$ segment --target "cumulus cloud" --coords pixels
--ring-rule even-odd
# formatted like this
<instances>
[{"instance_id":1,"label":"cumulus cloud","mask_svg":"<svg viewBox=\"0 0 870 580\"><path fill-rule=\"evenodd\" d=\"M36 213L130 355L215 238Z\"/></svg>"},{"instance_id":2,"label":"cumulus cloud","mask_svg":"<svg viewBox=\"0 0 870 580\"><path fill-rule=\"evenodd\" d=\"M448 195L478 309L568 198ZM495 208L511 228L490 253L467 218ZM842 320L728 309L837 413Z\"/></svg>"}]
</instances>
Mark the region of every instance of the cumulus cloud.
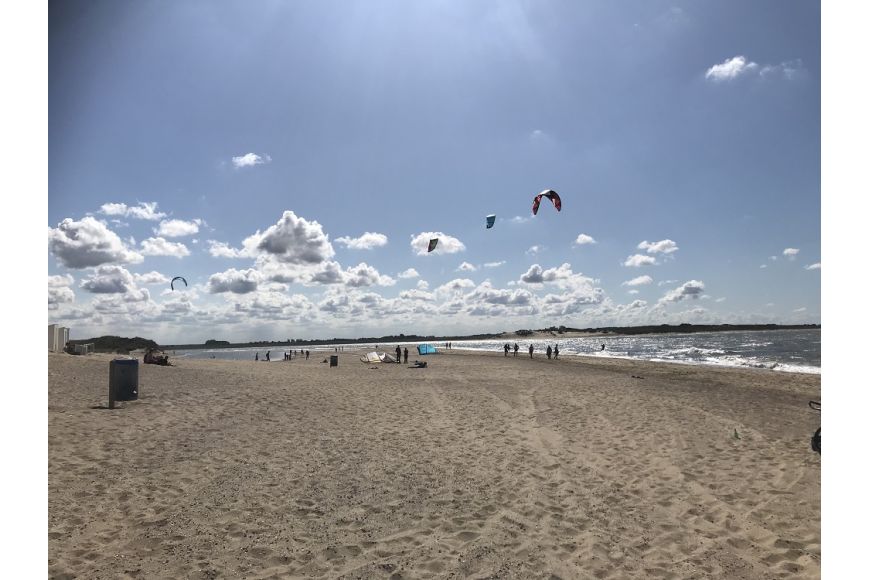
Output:
<instances>
[{"instance_id":1,"label":"cumulus cloud","mask_svg":"<svg viewBox=\"0 0 870 580\"><path fill-rule=\"evenodd\" d=\"M490 262L484 263L483 266L485 268L494 268L499 267L505 264L507 262L503 260L502 261Z\"/></svg>"},{"instance_id":2,"label":"cumulus cloud","mask_svg":"<svg viewBox=\"0 0 870 580\"><path fill-rule=\"evenodd\" d=\"M137 284L151 285L162 284L169 284L170 279L157 271L153 271L148 273L142 274L134 273L133 278Z\"/></svg>"},{"instance_id":3,"label":"cumulus cloud","mask_svg":"<svg viewBox=\"0 0 870 580\"><path fill-rule=\"evenodd\" d=\"M203 221L199 219L195 219L191 221L187 221L175 219L165 220L160 222L159 227L154 229L155 234L162 237L180 237L195 234L199 232L199 227Z\"/></svg>"},{"instance_id":4,"label":"cumulus cloud","mask_svg":"<svg viewBox=\"0 0 870 580\"><path fill-rule=\"evenodd\" d=\"M127 270L121 266L113 265L104 265L96 268L94 272L80 282L80 288L92 293L99 294L122 294L137 290L134 276Z\"/></svg>"},{"instance_id":5,"label":"cumulus cloud","mask_svg":"<svg viewBox=\"0 0 870 580\"><path fill-rule=\"evenodd\" d=\"M801 250L794 248L787 248L782 251L783 256L784 256L790 260L794 260L799 252Z\"/></svg>"},{"instance_id":6,"label":"cumulus cloud","mask_svg":"<svg viewBox=\"0 0 870 580\"><path fill-rule=\"evenodd\" d=\"M424 280L418 280L417 284L416 285L418 289L423 290L428 290L429 286L428 282Z\"/></svg>"},{"instance_id":7,"label":"cumulus cloud","mask_svg":"<svg viewBox=\"0 0 870 580\"><path fill-rule=\"evenodd\" d=\"M248 269L241 271L234 269L230 269L223 272L214 274L209 277L207 284L208 292L215 294L228 292L238 294L244 294L252 292L256 290L261 280L260 273L252 269Z\"/></svg>"},{"instance_id":8,"label":"cumulus cloud","mask_svg":"<svg viewBox=\"0 0 870 580\"><path fill-rule=\"evenodd\" d=\"M189 251L185 245L181 243L170 242L160 236L155 238L148 238L141 242L141 254L149 256L168 256L180 258L190 255Z\"/></svg>"},{"instance_id":9,"label":"cumulus cloud","mask_svg":"<svg viewBox=\"0 0 870 580\"><path fill-rule=\"evenodd\" d=\"M252 257L250 253L245 249L236 249L223 242L219 242L215 240L207 240L209 247L209 254L213 257L238 258Z\"/></svg>"},{"instance_id":10,"label":"cumulus cloud","mask_svg":"<svg viewBox=\"0 0 870 580\"><path fill-rule=\"evenodd\" d=\"M594 238L586 234L582 233L578 235L578 236L574 242L575 245L582 245L595 244L598 242Z\"/></svg>"},{"instance_id":11,"label":"cumulus cloud","mask_svg":"<svg viewBox=\"0 0 870 580\"><path fill-rule=\"evenodd\" d=\"M380 274L375 268L364 263L361 263L356 266L346 270L345 285L352 287L364 287L376 285L381 286L391 286L395 284L395 280L389 276Z\"/></svg>"},{"instance_id":12,"label":"cumulus cloud","mask_svg":"<svg viewBox=\"0 0 870 580\"><path fill-rule=\"evenodd\" d=\"M72 303L76 299L73 291L69 286L73 284L74 280L70 274L60 275L48 276L48 310L57 310L62 303Z\"/></svg>"},{"instance_id":13,"label":"cumulus cloud","mask_svg":"<svg viewBox=\"0 0 870 580\"><path fill-rule=\"evenodd\" d=\"M670 254L678 250L679 249L674 241L668 239L655 242L642 241L637 247L639 249L644 250L648 253L653 254L657 253Z\"/></svg>"},{"instance_id":14,"label":"cumulus cloud","mask_svg":"<svg viewBox=\"0 0 870 580\"><path fill-rule=\"evenodd\" d=\"M626 292L629 293L627 294L634 295L639 294L639 291L635 289L633 289Z\"/></svg>"},{"instance_id":15,"label":"cumulus cloud","mask_svg":"<svg viewBox=\"0 0 870 580\"><path fill-rule=\"evenodd\" d=\"M759 70L759 74L763 79L779 78L787 80L794 80L805 74L806 70L801 59L793 59L795 60L784 61L777 65L765 65Z\"/></svg>"},{"instance_id":16,"label":"cumulus cloud","mask_svg":"<svg viewBox=\"0 0 870 580\"><path fill-rule=\"evenodd\" d=\"M157 211L157 202L141 202L135 206L128 206L123 203L107 203L102 205L99 211L106 215L129 217L151 221L156 221L166 217L165 213Z\"/></svg>"},{"instance_id":17,"label":"cumulus cloud","mask_svg":"<svg viewBox=\"0 0 870 580\"><path fill-rule=\"evenodd\" d=\"M442 285L435 289L435 294L441 296L450 296L461 293L470 288L474 287L475 283L469 279L462 278L464 279L454 279Z\"/></svg>"},{"instance_id":18,"label":"cumulus cloud","mask_svg":"<svg viewBox=\"0 0 870 580\"><path fill-rule=\"evenodd\" d=\"M707 70L705 74L705 78L714 82L719 82L732 80L744 74L757 70L758 66L756 62L748 62L744 56L736 56L721 63L714 65Z\"/></svg>"},{"instance_id":19,"label":"cumulus cloud","mask_svg":"<svg viewBox=\"0 0 870 580\"><path fill-rule=\"evenodd\" d=\"M419 273L413 268L409 268L404 271L398 274L397 276L402 279L407 279L412 278L419 277Z\"/></svg>"},{"instance_id":20,"label":"cumulus cloud","mask_svg":"<svg viewBox=\"0 0 870 580\"><path fill-rule=\"evenodd\" d=\"M86 216L78 222L66 217L56 228L48 230L49 249L60 261L65 266L72 269L80 269L110 263L139 263L143 261L142 255L127 248L118 236L103 223L90 216Z\"/></svg>"},{"instance_id":21,"label":"cumulus cloud","mask_svg":"<svg viewBox=\"0 0 870 580\"><path fill-rule=\"evenodd\" d=\"M564 263L557 268L552 268L545 270L538 264L533 265L520 277L520 281L527 284L539 284L568 279L573 273L570 264Z\"/></svg>"},{"instance_id":22,"label":"cumulus cloud","mask_svg":"<svg viewBox=\"0 0 870 580\"><path fill-rule=\"evenodd\" d=\"M656 259L652 256L641 254L634 254L636 255L629 256L623 264L624 266L629 267L640 267L646 265L656 265L657 263Z\"/></svg>"},{"instance_id":23,"label":"cumulus cloud","mask_svg":"<svg viewBox=\"0 0 870 580\"><path fill-rule=\"evenodd\" d=\"M466 247L461 241L456 238L440 232L423 232L411 237L410 245L413 251L418 255L424 256L428 254L428 244L431 239L438 238L438 244L431 254L451 254L465 251Z\"/></svg>"},{"instance_id":24,"label":"cumulus cloud","mask_svg":"<svg viewBox=\"0 0 870 580\"><path fill-rule=\"evenodd\" d=\"M336 243L344 245L349 249L362 250L368 250L384 246L388 243L388 239L386 235L380 233L366 232L358 238L352 238L345 236L334 239Z\"/></svg>"},{"instance_id":25,"label":"cumulus cloud","mask_svg":"<svg viewBox=\"0 0 870 580\"><path fill-rule=\"evenodd\" d=\"M269 163L273 160L271 158L268 154L262 156L251 152L241 156L236 156L232 157L232 163L236 168L251 167L258 165Z\"/></svg>"},{"instance_id":26,"label":"cumulus cloud","mask_svg":"<svg viewBox=\"0 0 870 580\"><path fill-rule=\"evenodd\" d=\"M811 264L805 266L806 271L807 270L814 270L821 269L821 264L822 263L819 262Z\"/></svg>"},{"instance_id":27,"label":"cumulus cloud","mask_svg":"<svg viewBox=\"0 0 870 580\"><path fill-rule=\"evenodd\" d=\"M544 247L539 245L534 245L527 249L525 253L530 256L534 256L538 254L544 250Z\"/></svg>"},{"instance_id":28,"label":"cumulus cloud","mask_svg":"<svg viewBox=\"0 0 870 580\"><path fill-rule=\"evenodd\" d=\"M459 266L456 271L467 271L472 272L477 271L478 268L474 265L470 263L463 261Z\"/></svg>"},{"instance_id":29,"label":"cumulus cloud","mask_svg":"<svg viewBox=\"0 0 870 580\"><path fill-rule=\"evenodd\" d=\"M703 294L705 287L703 281L691 280L668 292L659 300L659 304L679 302L687 298L697 299L699 297Z\"/></svg>"},{"instance_id":30,"label":"cumulus cloud","mask_svg":"<svg viewBox=\"0 0 870 580\"><path fill-rule=\"evenodd\" d=\"M627 286L635 286L651 284L653 280L650 276L646 275L642 275L627 281L623 282L622 285Z\"/></svg>"},{"instance_id":31,"label":"cumulus cloud","mask_svg":"<svg viewBox=\"0 0 870 580\"><path fill-rule=\"evenodd\" d=\"M322 226L316 221L309 221L296 215L293 211L286 210L279 221L262 233L258 231L243 242L243 246L248 254L254 251L263 252L282 262L293 264L317 264L325 261L334 256L335 252L327 236L323 231Z\"/></svg>"}]
</instances>

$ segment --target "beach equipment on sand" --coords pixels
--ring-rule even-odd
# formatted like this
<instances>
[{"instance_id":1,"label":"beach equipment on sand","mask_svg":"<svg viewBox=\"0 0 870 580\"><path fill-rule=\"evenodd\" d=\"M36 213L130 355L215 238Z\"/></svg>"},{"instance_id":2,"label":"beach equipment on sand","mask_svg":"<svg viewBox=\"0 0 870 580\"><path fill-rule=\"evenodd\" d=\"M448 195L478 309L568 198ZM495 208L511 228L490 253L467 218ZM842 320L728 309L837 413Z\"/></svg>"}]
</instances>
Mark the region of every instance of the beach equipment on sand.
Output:
<instances>
[{"instance_id":1,"label":"beach equipment on sand","mask_svg":"<svg viewBox=\"0 0 870 580\"><path fill-rule=\"evenodd\" d=\"M184 286L187 287L188 285L185 278L184 278L180 276L175 276L171 281L170 286L171 284L171 288L174 292L174 283L179 280L184 283Z\"/></svg>"},{"instance_id":2,"label":"beach equipment on sand","mask_svg":"<svg viewBox=\"0 0 870 580\"><path fill-rule=\"evenodd\" d=\"M555 191L547 189L543 191L534 198L533 202L532 211L533 215L537 214L542 198L546 197L551 200L557 212L561 212L561 200L559 195Z\"/></svg>"},{"instance_id":3,"label":"beach equipment on sand","mask_svg":"<svg viewBox=\"0 0 870 580\"><path fill-rule=\"evenodd\" d=\"M491 214L486 216L486 228L488 229L492 228L495 222L496 216L495 214Z\"/></svg>"},{"instance_id":4,"label":"beach equipment on sand","mask_svg":"<svg viewBox=\"0 0 870 580\"><path fill-rule=\"evenodd\" d=\"M109 378L109 409L114 408L115 401L129 401L138 399L138 360L134 358L124 357L120 357L110 361Z\"/></svg>"},{"instance_id":5,"label":"beach equipment on sand","mask_svg":"<svg viewBox=\"0 0 870 580\"><path fill-rule=\"evenodd\" d=\"M397 362L395 358L389 354L374 352L374 351L364 355L360 357L361 362L368 363L393 363Z\"/></svg>"},{"instance_id":6,"label":"beach equipment on sand","mask_svg":"<svg viewBox=\"0 0 870 580\"><path fill-rule=\"evenodd\" d=\"M436 354L437 352L436 348L430 344L422 344L417 346L417 350L420 355Z\"/></svg>"},{"instance_id":7,"label":"beach equipment on sand","mask_svg":"<svg viewBox=\"0 0 870 580\"><path fill-rule=\"evenodd\" d=\"M438 242L438 238L432 238L434 239L430 239L428 246L427 253L431 253L436 247Z\"/></svg>"}]
</instances>

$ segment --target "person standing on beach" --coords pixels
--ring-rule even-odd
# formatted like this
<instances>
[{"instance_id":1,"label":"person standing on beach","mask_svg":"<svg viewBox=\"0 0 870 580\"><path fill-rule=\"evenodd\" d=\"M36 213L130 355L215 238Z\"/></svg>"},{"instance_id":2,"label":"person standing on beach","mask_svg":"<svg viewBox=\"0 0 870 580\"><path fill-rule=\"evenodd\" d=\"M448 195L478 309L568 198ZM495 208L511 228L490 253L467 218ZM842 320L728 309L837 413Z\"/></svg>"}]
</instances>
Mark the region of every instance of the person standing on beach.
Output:
<instances>
[{"instance_id":1,"label":"person standing on beach","mask_svg":"<svg viewBox=\"0 0 870 580\"><path fill-rule=\"evenodd\" d=\"M408 351L407 347L405 347L403 352L404 358L404 363L407 363L408 361Z\"/></svg>"},{"instance_id":2,"label":"person standing on beach","mask_svg":"<svg viewBox=\"0 0 870 580\"><path fill-rule=\"evenodd\" d=\"M270 361L270 351L267 350L265 357L265 359L267 362Z\"/></svg>"},{"instance_id":3,"label":"person standing on beach","mask_svg":"<svg viewBox=\"0 0 870 580\"><path fill-rule=\"evenodd\" d=\"M508 343L505 343L503 349L504 347L504 356L507 357L510 348Z\"/></svg>"},{"instance_id":4,"label":"person standing on beach","mask_svg":"<svg viewBox=\"0 0 870 580\"><path fill-rule=\"evenodd\" d=\"M402 347L398 346L396 348L396 361L397 363L401 363L401 357L402 359L401 352L401 348Z\"/></svg>"},{"instance_id":5,"label":"person standing on beach","mask_svg":"<svg viewBox=\"0 0 870 580\"><path fill-rule=\"evenodd\" d=\"M256 352L255 355L255 361L259 361L258 354L258 352Z\"/></svg>"},{"instance_id":6,"label":"person standing on beach","mask_svg":"<svg viewBox=\"0 0 870 580\"><path fill-rule=\"evenodd\" d=\"M554 352L554 359L558 359L559 354L559 350L558 345L556 345L553 352Z\"/></svg>"},{"instance_id":7,"label":"person standing on beach","mask_svg":"<svg viewBox=\"0 0 870 580\"><path fill-rule=\"evenodd\" d=\"M533 358L534 347L531 343L529 346L529 352L530 358Z\"/></svg>"},{"instance_id":8,"label":"person standing on beach","mask_svg":"<svg viewBox=\"0 0 870 580\"><path fill-rule=\"evenodd\" d=\"M309 349L308 351L307 349L305 352L305 359L308 360L310 353Z\"/></svg>"},{"instance_id":9,"label":"person standing on beach","mask_svg":"<svg viewBox=\"0 0 870 580\"><path fill-rule=\"evenodd\" d=\"M548 345L546 350L546 354L548 359L551 359L552 353L553 352L551 347L552 346Z\"/></svg>"}]
</instances>

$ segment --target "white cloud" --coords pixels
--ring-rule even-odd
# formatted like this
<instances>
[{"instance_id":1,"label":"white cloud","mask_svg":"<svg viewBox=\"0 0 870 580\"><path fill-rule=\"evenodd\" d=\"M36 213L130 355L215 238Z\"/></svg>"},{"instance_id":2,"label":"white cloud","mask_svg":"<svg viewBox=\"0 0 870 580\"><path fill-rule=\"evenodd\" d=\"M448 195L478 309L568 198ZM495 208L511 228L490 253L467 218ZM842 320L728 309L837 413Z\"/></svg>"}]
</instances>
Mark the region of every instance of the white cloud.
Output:
<instances>
[{"instance_id":1,"label":"white cloud","mask_svg":"<svg viewBox=\"0 0 870 580\"><path fill-rule=\"evenodd\" d=\"M724 297L719 297L721 298L716 298L715 301L716 303L720 303L726 301L726 298Z\"/></svg>"},{"instance_id":2,"label":"white cloud","mask_svg":"<svg viewBox=\"0 0 870 580\"><path fill-rule=\"evenodd\" d=\"M536 245L532 245L525 253L530 256L534 256L541 252L545 249L543 246Z\"/></svg>"},{"instance_id":3,"label":"white cloud","mask_svg":"<svg viewBox=\"0 0 870 580\"><path fill-rule=\"evenodd\" d=\"M661 287L662 286L676 283L679 281L675 279L670 279L672 280L664 280L657 283L657 286Z\"/></svg>"},{"instance_id":4,"label":"white cloud","mask_svg":"<svg viewBox=\"0 0 870 580\"><path fill-rule=\"evenodd\" d=\"M705 74L705 78L717 82L732 80L743 74L756 70L759 66L754 62L748 62L744 56L736 56L719 64L713 66L708 69Z\"/></svg>"},{"instance_id":5,"label":"white cloud","mask_svg":"<svg viewBox=\"0 0 870 580\"><path fill-rule=\"evenodd\" d=\"M686 298L696 299L703 294L705 287L703 281L691 280L668 292L659 300L659 304L679 302Z\"/></svg>"},{"instance_id":6,"label":"white cloud","mask_svg":"<svg viewBox=\"0 0 870 580\"><path fill-rule=\"evenodd\" d=\"M507 221L511 223L517 224L521 224L529 222L532 219L529 217L520 216L516 216Z\"/></svg>"},{"instance_id":7,"label":"white cloud","mask_svg":"<svg viewBox=\"0 0 870 580\"><path fill-rule=\"evenodd\" d=\"M369 266L365 263L361 263L356 266L346 270L345 285L352 287L366 287L375 285L384 286L391 286L395 284L395 280L388 276L380 274L374 267Z\"/></svg>"},{"instance_id":8,"label":"white cloud","mask_svg":"<svg viewBox=\"0 0 870 580\"><path fill-rule=\"evenodd\" d=\"M503 260L502 261L490 262L484 263L483 266L485 268L496 268L501 266L505 264L507 262Z\"/></svg>"},{"instance_id":9,"label":"white cloud","mask_svg":"<svg viewBox=\"0 0 870 580\"><path fill-rule=\"evenodd\" d=\"M181 243L170 242L161 237L149 238L141 242L141 254L149 256L168 256L180 258L190 255L189 251L185 245Z\"/></svg>"},{"instance_id":10,"label":"white cloud","mask_svg":"<svg viewBox=\"0 0 870 580\"><path fill-rule=\"evenodd\" d=\"M137 290L135 279L131 273L123 267L115 265L105 265L97 267L87 278L82 280L79 286L86 291L97 294L123 294Z\"/></svg>"},{"instance_id":11,"label":"white cloud","mask_svg":"<svg viewBox=\"0 0 870 580\"><path fill-rule=\"evenodd\" d=\"M627 286L636 286L650 284L654 281L649 275L643 275L632 279L628 281L623 282L622 285Z\"/></svg>"},{"instance_id":12,"label":"white cloud","mask_svg":"<svg viewBox=\"0 0 870 580\"><path fill-rule=\"evenodd\" d=\"M798 78L805 74L806 70L801 59L793 59L795 60L784 61L777 65L766 65L760 69L759 74L764 79L774 78L781 78L787 80L793 80Z\"/></svg>"},{"instance_id":13,"label":"white cloud","mask_svg":"<svg viewBox=\"0 0 870 580\"><path fill-rule=\"evenodd\" d=\"M642 241L636 248L644 250L648 253L653 254L658 253L669 254L674 252L679 249L674 241L667 239L655 242Z\"/></svg>"},{"instance_id":14,"label":"white cloud","mask_svg":"<svg viewBox=\"0 0 870 580\"><path fill-rule=\"evenodd\" d=\"M623 264L624 266L629 267L640 267L646 265L656 265L657 263L656 259L651 256L640 254L634 254L636 255L629 256Z\"/></svg>"},{"instance_id":15,"label":"white cloud","mask_svg":"<svg viewBox=\"0 0 870 580\"><path fill-rule=\"evenodd\" d=\"M797 313L804 312L808 309L805 307L799 307L801 308L794 309L793 312Z\"/></svg>"},{"instance_id":16,"label":"white cloud","mask_svg":"<svg viewBox=\"0 0 870 580\"><path fill-rule=\"evenodd\" d=\"M73 290L68 287L74 283L74 279L70 274L62 275L48 276L48 310L57 310L60 304L67 303L71 303L75 301L75 296Z\"/></svg>"},{"instance_id":17,"label":"white cloud","mask_svg":"<svg viewBox=\"0 0 870 580\"><path fill-rule=\"evenodd\" d=\"M418 289L423 290L428 290L429 286L428 282L424 280L418 280L417 284L416 285Z\"/></svg>"},{"instance_id":18,"label":"white cloud","mask_svg":"<svg viewBox=\"0 0 870 580\"><path fill-rule=\"evenodd\" d=\"M580 245L595 244L598 242L594 238L586 234L582 233L578 235L578 236L574 242L575 245Z\"/></svg>"},{"instance_id":19,"label":"white cloud","mask_svg":"<svg viewBox=\"0 0 870 580\"><path fill-rule=\"evenodd\" d=\"M254 153L248 153L244 155L232 157L232 163L236 168L249 167L268 163L272 161L271 157L268 155L261 156Z\"/></svg>"},{"instance_id":20,"label":"white cloud","mask_svg":"<svg viewBox=\"0 0 870 580\"><path fill-rule=\"evenodd\" d=\"M804 269L809 270L814 270L821 269L821 264L822 263L819 262L807 265L806 265Z\"/></svg>"},{"instance_id":21,"label":"white cloud","mask_svg":"<svg viewBox=\"0 0 870 580\"><path fill-rule=\"evenodd\" d=\"M398 278L403 279L407 279L412 278L419 277L419 273L413 268L409 268L404 271L398 274Z\"/></svg>"},{"instance_id":22,"label":"white cloud","mask_svg":"<svg viewBox=\"0 0 870 580\"><path fill-rule=\"evenodd\" d=\"M58 288L72 285L74 282L73 276L69 274L63 275L48 275L48 288Z\"/></svg>"},{"instance_id":23,"label":"white cloud","mask_svg":"<svg viewBox=\"0 0 870 580\"><path fill-rule=\"evenodd\" d=\"M478 268L472 264L464 261L458 266L457 271L464 271L473 272L477 271Z\"/></svg>"},{"instance_id":24,"label":"white cloud","mask_svg":"<svg viewBox=\"0 0 870 580\"><path fill-rule=\"evenodd\" d=\"M229 247L229 245L223 242L219 242L215 240L207 240L209 247L209 254L213 257L238 258L253 257L244 249L241 250Z\"/></svg>"},{"instance_id":25,"label":"white cloud","mask_svg":"<svg viewBox=\"0 0 870 580\"><path fill-rule=\"evenodd\" d=\"M336 254L320 224L316 221L309 221L304 218L296 216L293 211L288 210L283 212L282 218L274 225L261 234L259 230L243 242L243 246L248 254L258 251L263 252L282 262L293 264L318 264L327 260Z\"/></svg>"},{"instance_id":26,"label":"white cloud","mask_svg":"<svg viewBox=\"0 0 870 580\"><path fill-rule=\"evenodd\" d=\"M639 294L639 291L635 289L633 289L626 292L629 293L627 294L634 295Z\"/></svg>"},{"instance_id":27,"label":"white cloud","mask_svg":"<svg viewBox=\"0 0 870 580\"><path fill-rule=\"evenodd\" d=\"M241 271L234 269L230 269L223 272L214 274L210 276L207 283L208 291L214 294L228 292L238 294L244 294L252 292L256 290L261 280L261 274L254 269L249 269Z\"/></svg>"},{"instance_id":28,"label":"white cloud","mask_svg":"<svg viewBox=\"0 0 870 580\"><path fill-rule=\"evenodd\" d=\"M411 237L411 249L418 255L424 256L428 254L428 245L430 240L436 238L439 240L435 249L431 254L451 254L463 251L466 249L465 245L458 239L441 232L423 232Z\"/></svg>"},{"instance_id":29,"label":"white cloud","mask_svg":"<svg viewBox=\"0 0 870 580\"><path fill-rule=\"evenodd\" d=\"M114 215L134 218L152 221L156 221L166 217L165 213L156 211L157 206L157 202L141 202L135 206L128 206L123 203L107 203L102 205L99 211L106 215Z\"/></svg>"},{"instance_id":30,"label":"white cloud","mask_svg":"<svg viewBox=\"0 0 870 580\"><path fill-rule=\"evenodd\" d=\"M48 229L49 249L67 268L80 269L110 263L139 263L143 261L143 256L137 252L129 250L115 233L108 229L105 224L87 215L79 222L66 217L55 229Z\"/></svg>"},{"instance_id":31,"label":"white cloud","mask_svg":"<svg viewBox=\"0 0 870 580\"><path fill-rule=\"evenodd\" d=\"M801 250L794 248L787 248L783 250L782 254L790 260L794 260L799 252Z\"/></svg>"},{"instance_id":32,"label":"white cloud","mask_svg":"<svg viewBox=\"0 0 870 580\"><path fill-rule=\"evenodd\" d=\"M163 284L169 284L170 279L157 271L154 271L144 274L133 273L134 280L138 284L150 285Z\"/></svg>"},{"instance_id":33,"label":"white cloud","mask_svg":"<svg viewBox=\"0 0 870 580\"><path fill-rule=\"evenodd\" d=\"M380 233L366 232L358 238L352 238L345 236L334 239L336 243L345 245L348 249L363 250L369 250L378 247L385 246L388 242L387 236Z\"/></svg>"},{"instance_id":34,"label":"white cloud","mask_svg":"<svg viewBox=\"0 0 870 580\"><path fill-rule=\"evenodd\" d=\"M154 229L156 235L164 237L180 237L195 234L199 232L199 227L203 221L196 219L189 221L174 219L170 220L164 220L160 222L159 227Z\"/></svg>"},{"instance_id":35,"label":"white cloud","mask_svg":"<svg viewBox=\"0 0 870 580\"><path fill-rule=\"evenodd\" d=\"M442 285L435 289L436 296L453 296L475 286L475 283L469 279L454 279Z\"/></svg>"},{"instance_id":36,"label":"white cloud","mask_svg":"<svg viewBox=\"0 0 870 580\"><path fill-rule=\"evenodd\" d=\"M767 268L767 264L762 264L761 266L760 264L760 269L765 269Z\"/></svg>"},{"instance_id":37,"label":"white cloud","mask_svg":"<svg viewBox=\"0 0 870 580\"><path fill-rule=\"evenodd\" d=\"M533 265L520 277L520 281L527 284L536 284L549 283L567 279L571 277L573 273L569 263L564 263L557 268L552 268L545 270L538 264Z\"/></svg>"}]
</instances>

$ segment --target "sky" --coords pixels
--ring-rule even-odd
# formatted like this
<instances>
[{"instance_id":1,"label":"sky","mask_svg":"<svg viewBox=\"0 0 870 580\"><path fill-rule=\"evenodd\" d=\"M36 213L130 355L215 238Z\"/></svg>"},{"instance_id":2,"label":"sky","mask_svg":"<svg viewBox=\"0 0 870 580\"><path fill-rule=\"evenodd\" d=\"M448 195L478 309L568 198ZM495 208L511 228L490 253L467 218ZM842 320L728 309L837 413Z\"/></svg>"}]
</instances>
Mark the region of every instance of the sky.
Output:
<instances>
[{"instance_id":1,"label":"sky","mask_svg":"<svg viewBox=\"0 0 870 580\"><path fill-rule=\"evenodd\" d=\"M48 320L70 327L72 339L109 334L150 337L161 344L416 334L457 335L565 325L572 328L689 323L821 323L821 75L819 2L555 2L370 1L366 2L121 2L69 0L48 5ZM534 196L550 188L562 197L560 213L545 199L536 217L530 212ZM484 228L487 214L498 216L492 229ZM432 254L425 247L436 236L440 243Z\"/></svg>"}]
</instances>

